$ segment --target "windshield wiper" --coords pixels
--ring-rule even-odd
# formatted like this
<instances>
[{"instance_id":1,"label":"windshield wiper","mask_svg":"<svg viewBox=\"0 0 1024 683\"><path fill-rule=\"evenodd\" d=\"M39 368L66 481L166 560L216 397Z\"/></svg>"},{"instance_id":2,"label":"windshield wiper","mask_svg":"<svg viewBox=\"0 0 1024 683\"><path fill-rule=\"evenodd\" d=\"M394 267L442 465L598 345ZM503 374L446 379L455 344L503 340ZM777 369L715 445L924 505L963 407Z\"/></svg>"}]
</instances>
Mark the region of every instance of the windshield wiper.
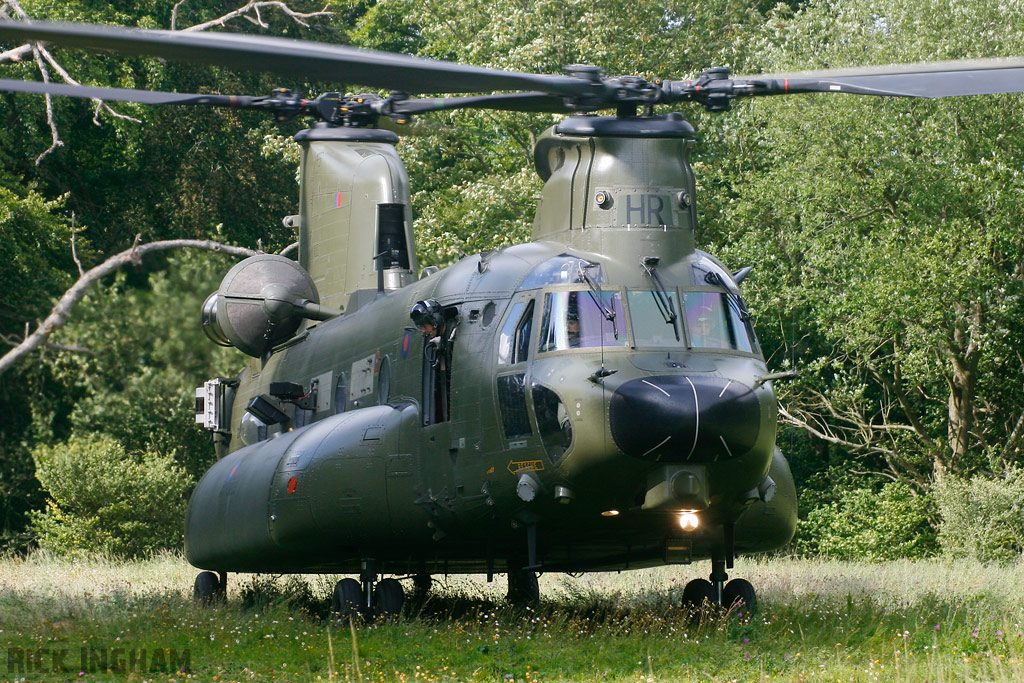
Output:
<instances>
[{"instance_id":1,"label":"windshield wiper","mask_svg":"<svg viewBox=\"0 0 1024 683\"><path fill-rule=\"evenodd\" d=\"M594 264L587 264L585 267L582 258L578 264L580 276L588 286L588 292L595 304L601 311L606 320L610 321L612 325L614 338L618 340L618 336L616 321L616 315L614 311L605 306L601 300L600 293L597 285L586 270L586 268L593 267Z\"/></svg>"},{"instance_id":2,"label":"windshield wiper","mask_svg":"<svg viewBox=\"0 0 1024 683\"><path fill-rule=\"evenodd\" d=\"M656 285L656 289L651 291L658 308L667 324L672 324L676 340L680 342L680 335L677 316L671 298L668 294L655 268L660 261L659 257L648 256L641 259L641 266Z\"/></svg>"},{"instance_id":3,"label":"windshield wiper","mask_svg":"<svg viewBox=\"0 0 1024 683\"><path fill-rule=\"evenodd\" d=\"M705 274L704 280L714 286L719 286L725 289L725 293L729 301L730 305L736 309L741 320L745 322L750 321L750 315L738 294L733 292L723 279L720 274L710 271Z\"/></svg>"}]
</instances>

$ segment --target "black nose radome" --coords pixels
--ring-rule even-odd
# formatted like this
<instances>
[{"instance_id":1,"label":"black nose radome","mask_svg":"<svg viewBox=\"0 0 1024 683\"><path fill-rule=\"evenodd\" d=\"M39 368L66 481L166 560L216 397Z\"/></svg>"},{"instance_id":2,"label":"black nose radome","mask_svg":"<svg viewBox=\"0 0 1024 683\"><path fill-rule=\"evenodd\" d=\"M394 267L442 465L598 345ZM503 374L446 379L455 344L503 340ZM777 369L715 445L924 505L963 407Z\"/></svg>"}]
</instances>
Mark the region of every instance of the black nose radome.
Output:
<instances>
[{"instance_id":1,"label":"black nose radome","mask_svg":"<svg viewBox=\"0 0 1024 683\"><path fill-rule=\"evenodd\" d=\"M621 385L613 395L610 404L610 426L615 443L628 455L663 462L707 462L741 456L755 445L760 430L761 414L757 396L750 388L737 382L716 377L700 376L669 375L632 380Z\"/></svg>"}]
</instances>

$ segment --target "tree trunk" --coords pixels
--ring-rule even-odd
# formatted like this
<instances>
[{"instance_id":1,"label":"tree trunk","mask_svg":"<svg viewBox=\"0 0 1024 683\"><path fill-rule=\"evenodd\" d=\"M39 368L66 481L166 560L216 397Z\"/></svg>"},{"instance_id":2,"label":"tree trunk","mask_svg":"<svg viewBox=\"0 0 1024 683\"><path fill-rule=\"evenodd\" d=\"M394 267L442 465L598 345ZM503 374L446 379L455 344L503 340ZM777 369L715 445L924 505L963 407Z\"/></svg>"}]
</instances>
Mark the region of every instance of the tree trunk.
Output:
<instances>
[{"instance_id":1,"label":"tree trunk","mask_svg":"<svg viewBox=\"0 0 1024 683\"><path fill-rule=\"evenodd\" d=\"M951 362L951 373L948 377L949 390L948 413L949 458L946 464L950 471L957 472L957 464L966 454L970 446L970 437L974 424L975 403L977 386L977 371L980 353L976 336L983 323L983 310L980 302L974 301L967 306L954 304L956 319L952 333L952 340L947 349Z\"/></svg>"}]
</instances>

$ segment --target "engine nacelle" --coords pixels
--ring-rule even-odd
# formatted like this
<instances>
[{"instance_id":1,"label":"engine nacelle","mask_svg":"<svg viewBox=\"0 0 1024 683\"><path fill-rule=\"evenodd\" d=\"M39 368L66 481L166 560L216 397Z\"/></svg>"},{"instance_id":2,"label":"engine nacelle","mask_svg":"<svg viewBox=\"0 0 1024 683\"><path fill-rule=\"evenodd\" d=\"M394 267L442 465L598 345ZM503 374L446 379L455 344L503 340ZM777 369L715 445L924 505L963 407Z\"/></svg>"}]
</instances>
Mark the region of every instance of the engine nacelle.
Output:
<instances>
[{"instance_id":1,"label":"engine nacelle","mask_svg":"<svg viewBox=\"0 0 1024 683\"><path fill-rule=\"evenodd\" d=\"M294 336L304 319L325 319L338 315L339 311L326 311L319 306L319 295L311 278L301 266L286 257L270 254L262 254L250 257L235 265L224 278L218 290L208 297L202 307L201 320L204 331L211 340L223 346L233 346L253 357L261 357L273 348Z\"/></svg>"}]
</instances>

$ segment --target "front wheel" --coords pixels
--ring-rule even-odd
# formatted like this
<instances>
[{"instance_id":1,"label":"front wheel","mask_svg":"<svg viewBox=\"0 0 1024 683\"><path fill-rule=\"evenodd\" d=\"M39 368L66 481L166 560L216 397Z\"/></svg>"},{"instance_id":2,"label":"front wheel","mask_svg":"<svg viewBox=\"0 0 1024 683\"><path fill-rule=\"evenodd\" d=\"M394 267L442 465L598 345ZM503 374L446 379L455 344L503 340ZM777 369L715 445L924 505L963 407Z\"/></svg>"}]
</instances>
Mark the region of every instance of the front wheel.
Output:
<instances>
[{"instance_id":1,"label":"front wheel","mask_svg":"<svg viewBox=\"0 0 1024 683\"><path fill-rule=\"evenodd\" d=\"M694 579L685 586L682 599L683 606L692 609L706 609L709 607L717 605L717 597L715 589L711 582L705 579Z\"/></svg>"},{"instance_id":2,"label":"front wheel","mask_svg":"<svg viewBox=\"0 0 1024 683\"><path fill-rule=\"evenodd\" d=\"M757 600L756 593L751 583L744 579L734 579L727 584L723 590L723 607L731 610L734 606L738 611L755 612L757 607Z\"/></svg>"}]
</instances>

